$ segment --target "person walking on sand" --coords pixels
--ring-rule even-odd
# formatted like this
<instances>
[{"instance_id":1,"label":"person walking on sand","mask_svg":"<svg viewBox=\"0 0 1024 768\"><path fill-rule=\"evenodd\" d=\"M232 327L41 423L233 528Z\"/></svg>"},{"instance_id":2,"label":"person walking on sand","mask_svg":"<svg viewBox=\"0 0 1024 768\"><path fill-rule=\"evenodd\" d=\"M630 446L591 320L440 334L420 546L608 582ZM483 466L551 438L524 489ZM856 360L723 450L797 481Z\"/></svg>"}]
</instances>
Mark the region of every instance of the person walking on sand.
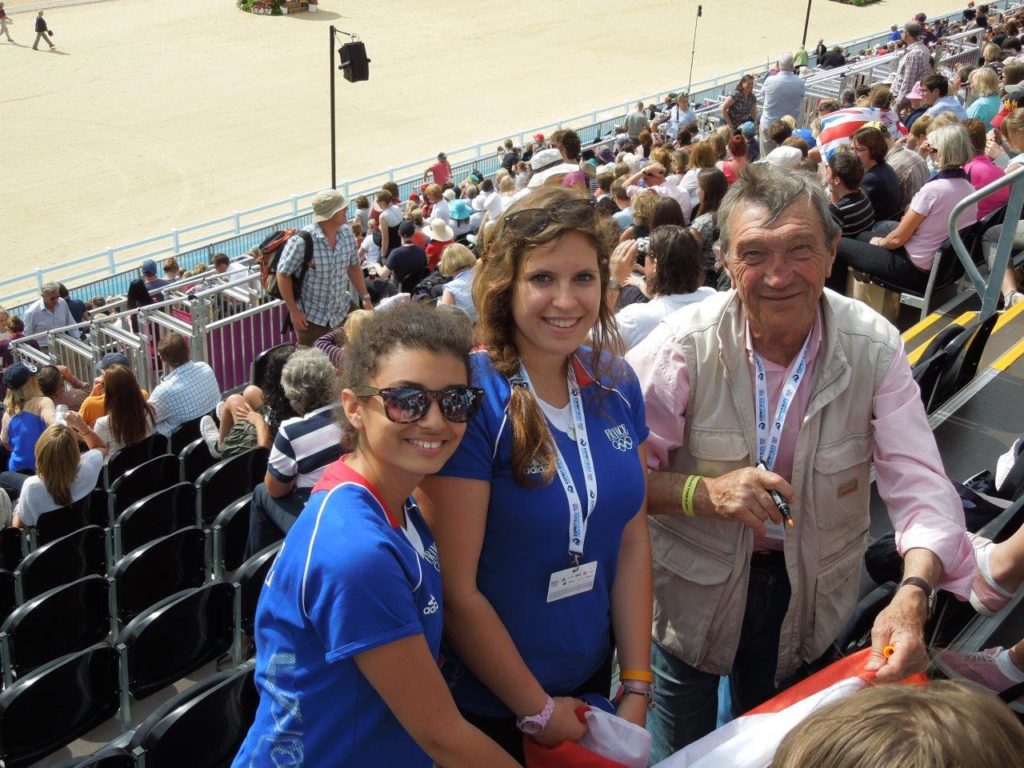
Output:
<instances>
[{"instance_id":1,"label":"person walking on sand","mask_svg":"<svg viewBox=\"0 0 1024 768\"><path fill-rule=\"evenodd\" d=\"M8 28L9 24L13 24L13 20L8 16L4 8L4 4L0 1L0 37L6 36L10 43L14 43L14 42L10 35Z\"/></svg>"},{"instance_id":2,"label":"person walking on sand","mask_svg":"<svg viewBox=\"0 0 1024 768\"><path fill-rule=\"evenodd\" d=\"M33 46L33 50L38 50L38 46L40 39L46 42L51 50L55 47L49 38L49 31L45 20L43 11L39 11L35 23L36 38Z\"/></svg>"}]
</instances>

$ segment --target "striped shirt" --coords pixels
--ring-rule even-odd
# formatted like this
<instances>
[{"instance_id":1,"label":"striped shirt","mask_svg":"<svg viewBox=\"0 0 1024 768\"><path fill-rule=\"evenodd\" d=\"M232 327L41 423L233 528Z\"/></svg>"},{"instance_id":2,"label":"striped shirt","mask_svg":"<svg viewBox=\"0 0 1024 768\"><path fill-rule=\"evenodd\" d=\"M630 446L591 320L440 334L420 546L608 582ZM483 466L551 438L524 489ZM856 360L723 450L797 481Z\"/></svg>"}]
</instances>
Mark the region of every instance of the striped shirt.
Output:
<instances>
[{"instance_id":1,"label":"striped shirt","mask_svg":"<svg viewBox=\"0 0 1024 768\"><path fill-rule=\"evenodd\" d=\"M268 463L268 473L281 483L295 482L295 487L308 489L314 486L327 466L342 456L342 436L335 405L331 404L310 412L304 416L288 419L281 423L273 444Z\"/></svg>"},{"instance_id":2,"label":"striped shirt","mask_svg":"<svg viewBox=\"0 0 1024 768\"><path fill-rule=\"evenodd\" d=\"M862 190L858 189L847 194L836 203L830 205L831 214L841 226L843 237L853 237L871 228L874 223L874 210L870 200Z\"/></svg>"}]
</instances>

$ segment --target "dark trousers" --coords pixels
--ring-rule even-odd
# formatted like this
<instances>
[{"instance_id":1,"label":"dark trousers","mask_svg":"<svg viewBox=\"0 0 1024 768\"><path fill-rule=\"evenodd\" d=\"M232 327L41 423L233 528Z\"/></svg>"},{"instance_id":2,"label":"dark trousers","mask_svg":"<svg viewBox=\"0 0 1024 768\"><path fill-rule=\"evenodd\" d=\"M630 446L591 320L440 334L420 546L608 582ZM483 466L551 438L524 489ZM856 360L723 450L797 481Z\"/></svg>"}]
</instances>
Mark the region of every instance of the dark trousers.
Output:
<instances>
[{"instance_id":1,"label":"dark trousers","mask_svg":"<svg viewBox=\"0 0 1024 768\"><path fill-rule=\"evenodd\" d=\"M733 716L741 714L769 699L785 686L776 687L774 680L777 665L780 628L789 603L791 592L783 555L779 553L754 554L749 580L745 613L738 648L729 680ZM701 671L687 664L654 641L652 645L652 670L655 676L654 689L655 709L648 714L647 726L652 736L651 764L658 762L715 729L717 720L719 676Z\"/></svg>"},{"instance_id":2,"label":"dark trousers","mask_svg":"<svg viewBox=\"0 0 1024 768\"><path fill-rule=\"evenodd\" d=\"M460 708L460 712L466 720L484 733L521 764L525 765L523 746L523 734L516 726L516 717L491 717L477 714ZM559 696L580 697L589 693L596 693L605 697L610 696L611 678L611 653L608 658L595 674L575 690L567 693L548 692L552 697Z\"/></svg>"},{"instance_id":3,"label":"dark trousers","mask_svg":"<svg viewBox=\"0 0 1024 768\"><path fill-rule=\"evenodd\" d=\"M44 41L48 44L50 48L53 48L54 46L50 40L46 32L37 32L35 41L33 45L33 49L37 49L38 44L40 40Z\"/></svg>"},{"instance_id":4,"label":"dark trousers","mask_svg":"<svg viewBox=\"0 0 1024 768\"><path fill-rule=\"evenodd\" d=\"M906 289L923 292L927 286L928 274L914 266L903 248L891 251L882 247L871 245L868 241L877 234L866 232L861 234L856 238L841 238L831 273L826 282L827 287L839 293L845 293L848 268L884 279Z\"/></svg>"},{"instance_id":5,"label":"dark trousers","mask_svg":"<svg viewBox=\"0 0 1024 768\"><path fill-rule=\"evenodd\" d=\"M30 470L23 470L21 471L3 471L0 475L0 487L7 491L9 497L12 501L16 501L20 496L21 489L28 478L35 474Z\"/></svg>"},{"instance_id":6,"label":"dark trousers","mask_svg":"<svg viewBox=\"0 0 1024 768\"><path fill-rule=\"evenodd\" d=\"M286 496L275 498L271 496L264 483L260 483L254 490L250 508L249 533L246 556L249 557L285 536L305 506L310 494L310 489L296 490Z\"/></svg>"},{"instance_id":7,"label":"dark trousers","mask_svg":"<svg viewBox=\"0 0 1024 768\"><path fill-rule=\"evenodd\" d=\"M297 330L296 333L299 346L312 347L314 342L332 329L328 327L307 322L307 328L303 330Z\"/></svg>"}]
</instances>

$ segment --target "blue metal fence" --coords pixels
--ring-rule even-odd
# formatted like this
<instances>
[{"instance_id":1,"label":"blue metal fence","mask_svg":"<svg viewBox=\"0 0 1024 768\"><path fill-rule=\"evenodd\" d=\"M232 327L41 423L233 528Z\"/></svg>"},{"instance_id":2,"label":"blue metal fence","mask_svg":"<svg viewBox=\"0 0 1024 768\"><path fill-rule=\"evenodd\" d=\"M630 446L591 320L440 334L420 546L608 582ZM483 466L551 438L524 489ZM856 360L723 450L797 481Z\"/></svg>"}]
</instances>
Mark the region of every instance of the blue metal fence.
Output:
<instances>
[{"instance_id":1,"label":"blue metal fence","mask_svg":"<svg viewBox=\"0 0 1024 768\"><path fill-rule=\"evenodd\" d=\"M190 269L200 262L208 263L215 252L237 257L259 244L267 235L276 230L303 226L309 223L308 205L315 191L182 229L0 281L0 301L14 311L22 311L33 301L44 282L60 281L72 287L78 297L124 294L144 258L159 260L173 255L184 269ZM660 91L628 102L519 132L515 138L521 146L536 132L547 134L563 127L576 129L584 146L593 145L611 133L636 101L659 103L668 91ZM386 181L397 182L402 200L420 189L422 170L431 160L419 160L408 164L344 183L341 190L350 202L350 218L355 214L354 198L359 195L371 196ZM449 152L455 183L461 182L474 170L491 177L500 166L500 158L493 149L504 141L503 137ZM694 84L690 91L693 106L717 102L733 90L740 77L749 72L764 74L771 62L765 62ZM848 55L857 55L859 51L886 43L890 35L887 31L846 42L842 46ZM999 11L1011 8L1010 0L994 0L989 6ZM961 12L955 11L937 18L958 19ZM681 86L674 91L686 90Z\"/></svg>"}]
</instances>

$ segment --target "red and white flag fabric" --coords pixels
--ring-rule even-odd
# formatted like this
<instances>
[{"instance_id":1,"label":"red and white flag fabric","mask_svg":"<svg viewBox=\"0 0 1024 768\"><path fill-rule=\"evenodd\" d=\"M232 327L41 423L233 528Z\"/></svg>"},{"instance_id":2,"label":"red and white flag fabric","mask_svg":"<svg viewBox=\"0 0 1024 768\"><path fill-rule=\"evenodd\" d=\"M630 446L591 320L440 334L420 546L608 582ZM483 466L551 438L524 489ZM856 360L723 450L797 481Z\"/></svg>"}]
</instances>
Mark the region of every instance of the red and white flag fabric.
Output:
<instances>
[{"instance_id":1,"label":"red and white flag fabric","mask_svg":"<svg viewBox=\"0 0 1024 768\"><path fill-rule=\"evenodd\" d=\"M864 670L872 651L868 648L838 661L779 694L768 701L656 764L655 768L719 768L724 765L733 768L765 768L771 764L776 750L789 731L820 707L856 692L872 684L876 672ZM924 674L915 674L903 680L902 684L923 684L928 681Z\"/></svg>"},{"instance_id":2,"label":"red and white flag fabric","mask_svg":"<svg viewBox=\"0 0 1024 768\"><path fill-rule=\"evenodd\" d=\"M870 122L879 122L887 129L891 137L895 139L907 134L907 129L902 126L893 110L864 107L852 107L827 114L820 118L821 126L818 142L822 156L827 160L842 146L849 145L852 134Z\"/></svg>"}]
</instances>

